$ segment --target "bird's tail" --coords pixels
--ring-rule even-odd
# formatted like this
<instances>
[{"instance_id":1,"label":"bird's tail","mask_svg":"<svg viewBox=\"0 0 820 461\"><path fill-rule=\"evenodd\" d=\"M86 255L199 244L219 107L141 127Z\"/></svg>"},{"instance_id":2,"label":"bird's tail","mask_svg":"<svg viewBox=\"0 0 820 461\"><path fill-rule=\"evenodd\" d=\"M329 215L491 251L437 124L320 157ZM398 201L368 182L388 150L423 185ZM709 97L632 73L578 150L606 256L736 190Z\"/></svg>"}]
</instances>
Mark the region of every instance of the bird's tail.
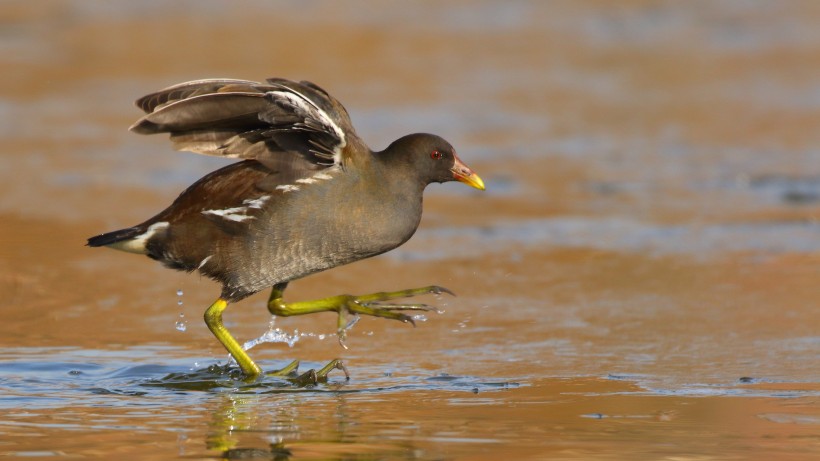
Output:
<instances>
[{"instance_id":1,"label":"bird's tail","mask_svg":"<svg viewBox=\"0 0 820 461\"><path fill-rule=\"evenodd\" d=\"M140 227L132 227L102 234L89 238L86 245L90 247L99 247L104 246L135 253L145 254L144 238L145 234L145 229Z\"/></svg>"},{"instance_id":2,"label":"bird's tail","mask_svg":"<svg viewBox=\"0 0 820 461\"><path fill-rule=\"evenodd\" d=\"M139 228L135 227L122 229L102 234L88 238L87 246L94 247L107 246L125 240L129 240L134 238L141 233Z\"/></svg>"}]
</instances>

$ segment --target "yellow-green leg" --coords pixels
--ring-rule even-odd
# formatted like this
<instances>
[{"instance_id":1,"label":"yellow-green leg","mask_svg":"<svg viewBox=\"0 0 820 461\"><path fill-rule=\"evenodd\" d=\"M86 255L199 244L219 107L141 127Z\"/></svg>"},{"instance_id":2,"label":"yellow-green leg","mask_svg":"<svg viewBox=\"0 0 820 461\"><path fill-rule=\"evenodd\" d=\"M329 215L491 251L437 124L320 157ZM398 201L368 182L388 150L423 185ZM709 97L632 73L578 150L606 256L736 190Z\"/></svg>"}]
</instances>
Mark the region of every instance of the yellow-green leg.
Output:
<instances>
[{"instance_id":1,"label":"yellow-green leg","mask_svg":"<svg viewBox=\"0 0 820 461\"><path fill-rule=\"evenodd\" d=\"M245 376L249 378L255 378L262 374L262 370L247 354L224 326L222 319L222 314L229 304L226 300L219 298L206 310L204 317L207 326L214 335L222 344L237 363Z\"/></svg>"},{"instance_id":2,"label":"yellow-green leg","mask_svg":"<svg viewBox=\"0 0 820 461\"><path fill-rule=\"evenodd\" d=\"M274 286L268 301L268 309L273 315L284 316L301 315L319 312L333 311L339 314L337 328L340 343L344 346L349 314L360 315L366 315L397 320L415 325L414 318L400 311L438 311L435 307L420 303L384 303L387 301L427 294L439 294L444 293L455 295L449 290L439 286L432 286L389 292L381 292L358 296L348 295L339 295L317 300L285 303L283 299L283 293L287 286L286 282Z\"/></svg>"},{"instance_id":3,"label":"yellow-green leg","mask_svg":"<svg viewBox=\"0 0 820 461\"><path fill-rule=\"evenodd\" d=\"M219 298L207 309L204 316L206 324L210 330L222 344L237 363L247 379L254 379L262 375L262 370L247 354L224 326L222 319L222 314L229 304L226 300ZM297 384L303 385L326 381L328 373L334 369L342 370L349 380L348 373L342 362L338 359L333 361L318 371L311 370L293 380ZM290 363L282 369L266 373L265 375L285 377L296 373L299 365L299 360Z\"/></svg>"}]
</instances>

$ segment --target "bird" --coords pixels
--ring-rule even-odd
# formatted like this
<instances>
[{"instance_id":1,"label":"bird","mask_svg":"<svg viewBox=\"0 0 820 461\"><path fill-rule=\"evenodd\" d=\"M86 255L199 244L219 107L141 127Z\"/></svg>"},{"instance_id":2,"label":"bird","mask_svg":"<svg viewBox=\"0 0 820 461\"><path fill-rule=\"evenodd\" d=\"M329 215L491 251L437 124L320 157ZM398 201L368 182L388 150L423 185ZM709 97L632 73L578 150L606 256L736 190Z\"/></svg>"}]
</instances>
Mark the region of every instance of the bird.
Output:
<instances>
[{"instance_id":1,"label":"bird","mask_svg":"<svg viewBox=\"0 0 820 461\"><path fill-rule=\"evenodd\" d=\"M139 98L135 105L146 113L129 128L137 134L168 133L173 149L240 160L208 174L184 190L167 208L140 224L88 238L87 247L104 247L144 255L172 269L203 274L221 284L220 296L205 310L204 322L238 365L244 378L253 380L263 375L281 375L296 369L298 360L281 370L264 373L223 325L223 313L229 305L270 287L267 309L275 316L291 316L330 311L338 313L337 335L343 347L349 320L363 314L415 324L409 312L435 309L422 303L400 303L393 300L426 294L453 293L441 285L355 296L346 294L309 301L286 302L282 296L289 283L309 275L384 253L404 244L417 230L422 214L423 193L428 184L458 181L484 191L484 181L459 159L452 145L436 134L416 133L400 137L382 151L372 151L358 135L344 106L326 91L312 82L270 77L263 82L220 78L183 82ZM334 360L316 374L321 378L333 369L341 369L350 377L340 360Z\"/></svg>"}]
</instances>

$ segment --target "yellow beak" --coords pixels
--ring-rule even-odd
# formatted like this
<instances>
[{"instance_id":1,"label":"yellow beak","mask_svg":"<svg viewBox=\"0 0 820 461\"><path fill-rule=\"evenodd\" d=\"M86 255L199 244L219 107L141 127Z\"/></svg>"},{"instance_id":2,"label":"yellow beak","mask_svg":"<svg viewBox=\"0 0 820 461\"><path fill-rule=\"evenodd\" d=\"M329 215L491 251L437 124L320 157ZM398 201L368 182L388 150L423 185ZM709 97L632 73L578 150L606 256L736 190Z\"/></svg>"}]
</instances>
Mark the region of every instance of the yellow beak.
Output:
<instances>
[{"instance_id":1,"label":"yellow beak","mask_svg":"<svg viewBox=\"0 0 820 461\"><path fill-rule=\"evenodd\" d=\"M464 183L479 190L485 190L485 186L483 181L473 170L468 167L457 157L455 157L455 161L451 170L453 173L454 179Z\"/></svg>"}]
</instances>

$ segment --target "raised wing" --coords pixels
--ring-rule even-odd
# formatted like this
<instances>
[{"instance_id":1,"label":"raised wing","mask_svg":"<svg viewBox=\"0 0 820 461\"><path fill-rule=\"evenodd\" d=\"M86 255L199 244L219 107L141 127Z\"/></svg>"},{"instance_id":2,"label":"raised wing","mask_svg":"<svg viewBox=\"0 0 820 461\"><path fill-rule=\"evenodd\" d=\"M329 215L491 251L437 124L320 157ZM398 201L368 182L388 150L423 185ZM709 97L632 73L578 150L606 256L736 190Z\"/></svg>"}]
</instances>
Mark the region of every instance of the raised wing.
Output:
<instances>
[{"instance_id":1,"label":"raised wing","mask_svg":"<svg viewBox=\"0 0 820 461\"><path fill-rule=\"evenodd\" d=\"M182 83L143 97L135 102L146 114L129 129L140 134L169 133L175 149L217 156L257 160L273 172L283 174L278 182L294 180L334 165L344 165L345 147L355 135L347 112L340 103L321 88L309 82L295 82L283 79L269 79L264 83L243 80L223 79L208 79Z\"/></svg>"}]
</instances>

